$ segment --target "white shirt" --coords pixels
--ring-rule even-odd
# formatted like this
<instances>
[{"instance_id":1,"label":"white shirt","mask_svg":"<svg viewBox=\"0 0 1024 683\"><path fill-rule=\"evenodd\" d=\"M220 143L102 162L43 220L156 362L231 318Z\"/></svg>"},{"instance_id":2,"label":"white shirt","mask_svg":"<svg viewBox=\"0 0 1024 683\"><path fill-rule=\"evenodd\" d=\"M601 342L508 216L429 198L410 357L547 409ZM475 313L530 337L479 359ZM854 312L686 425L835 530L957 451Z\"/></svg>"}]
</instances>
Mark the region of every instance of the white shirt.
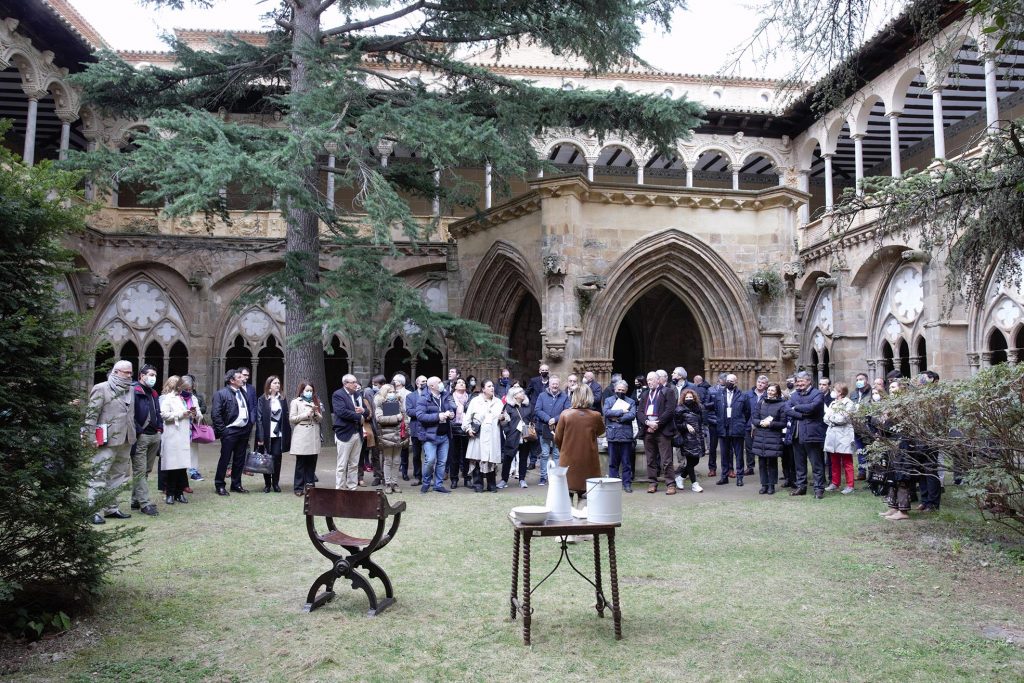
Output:
<instances>
[{"instance_id":1,"label":"white shirt","mask_svg":"<svg viewBox=\"0 0 1024 683\"><path fill-rule=\"evenodd\" d=\"M732 415L732 410L733 390L726 390L726 415L727 419L731 419Z\"/></svg>"},{"instance_id":2,"label":"white shirt","mask_svg":"<svg viewBox=\"0 0 1024 683\"><path fill-rule=\"evenodd\" d=\"M280 412L282 408L279 396L275 395L270 400L270 404L271 414ZM277 434L278 428L278 422L271 418L269 434L272 438Z\"/></svg>"},{"instance_id":3,"label":"white shirt","mask_svg":"<svg viewBox=\"0 0 1024 683\"><path fill-rule=\"evenodd\" d=\"M246 399L241 392L243 391L232 388L233 394L239 410L237 419L227 427L245 427L248 423L248 412Z\"/></svg>"}]
</instances>

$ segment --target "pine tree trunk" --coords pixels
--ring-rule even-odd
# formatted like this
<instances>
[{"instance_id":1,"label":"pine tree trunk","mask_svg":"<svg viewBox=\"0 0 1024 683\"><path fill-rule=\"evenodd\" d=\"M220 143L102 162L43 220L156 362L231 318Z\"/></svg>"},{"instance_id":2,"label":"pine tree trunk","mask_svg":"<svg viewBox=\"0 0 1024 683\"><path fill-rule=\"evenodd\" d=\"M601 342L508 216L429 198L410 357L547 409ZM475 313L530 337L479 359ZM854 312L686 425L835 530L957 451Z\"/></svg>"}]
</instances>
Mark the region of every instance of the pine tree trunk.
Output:
<instances>
[{"instance_id":1,"label":"pine tree trunk","mask_svg":"<svg viewBox=\"0 0 1024 683\"><path fill-rule=\"evenodd\" d=\"M318 217L314 212L287 205L283 207L287 224L286 241L286 254L297 263L301 276L289 291L287 303L285 364L289 386L283 389L291 393L300 381L310 381L325 404L334 387L327 387L322 344L316 338L300 342L295 341L297 335L307 332L313 312L311 308L319 300L314 296L318 289L320 244ZM290 0L293 11L292 49L290 86L293 93L302 94L312 89L307 62L310 47L316 46L320 39L320 20L317 0ZM314 189L319 175L314 157L308 160L305 168L302 172L303 182ZM303 116L292 112L289 124L294 135L301 136L305 129Z\"/></svg>"}]
</instances>

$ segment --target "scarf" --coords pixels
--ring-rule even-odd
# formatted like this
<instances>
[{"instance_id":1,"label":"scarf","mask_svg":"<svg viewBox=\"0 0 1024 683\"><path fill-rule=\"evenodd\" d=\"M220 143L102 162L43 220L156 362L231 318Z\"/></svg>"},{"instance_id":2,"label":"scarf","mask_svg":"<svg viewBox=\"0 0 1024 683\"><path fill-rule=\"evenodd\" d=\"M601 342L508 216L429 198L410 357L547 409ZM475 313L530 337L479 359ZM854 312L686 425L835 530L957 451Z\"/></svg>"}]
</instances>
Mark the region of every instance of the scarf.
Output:
<instances>
[{"instance_id":1,"label":"scarf","mask_svg":"<svg viewBox=\"0 0 1024 683\"><path fill-rule=\"evenodd\" d=\"M132 379L118 376L112 370L108 375L108 382L116 394L121 394L128 390L132 384Z\"/></svg>"}]
</instances>

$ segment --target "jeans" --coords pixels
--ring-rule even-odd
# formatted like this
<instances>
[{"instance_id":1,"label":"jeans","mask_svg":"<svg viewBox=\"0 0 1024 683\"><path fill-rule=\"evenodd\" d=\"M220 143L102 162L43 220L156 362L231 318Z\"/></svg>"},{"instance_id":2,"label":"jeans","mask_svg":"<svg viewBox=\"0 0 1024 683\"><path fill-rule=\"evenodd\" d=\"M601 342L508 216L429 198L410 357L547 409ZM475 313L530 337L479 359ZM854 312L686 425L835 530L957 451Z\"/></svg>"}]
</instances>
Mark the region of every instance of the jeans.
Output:
<instances>
[{"instance_id":1,"label":"jeans","mask_svg":"<svg viewBox=\"0 0 1024 683\"><path fill-rule=\"evenodd\" d=\"M625 442L614 442L608 441L609 463L609 476L615 478L619 478L621 473L621 478L624 486L631 485L634 476L632 464L635 447L635 442L631 441Z\"/></svg>"},{"instance_id":2,"label":"jeans","mask_svg":"<svg viewBox=\"0 0 1024 683\"><path fill-rule=\"evenodd\" d=\"M450 441L448 467L448 475L453 484L458 484L461 475L463 479L468 478L467 474L469 462L464 458L468 447L468 438L464 435L460 434L450 437Z\"/></svg>"},{"instance_id":3,"label":"jeans","mask_svg":"<svg viewBox=\"0 0 1024 683\"><path fill-rule=\"evenodd\" d=\"M413 479L421 479L422 473L422 441L416 437L411 437L411 446L403 448L401 453L400 468L403 477L408 476L408 469L410 453L410 448L412 457L413 471Z\"/></svg>"},{"instance_id":4,"label":"jeans","mask_svg":"<svg viewBox=\"0 0 1024 683\"><path fill-rule=\"evenodd\" d=\"M811 465L813 477L813 487L816 493L824 491L825 485L824 460L823 451L824 446L823 442L816 442L808 443L794 439L793 446L796 476L796 484L799 489L806 489L808 484L807 468L809 459Z\"/></svg>"},{"instance_id":5,"label":"jeans","mask_svg":"<svg viewBox=\"0 0 1024 683\"><path fill-rule=\"evenodd\" d=\"M528 441L522 441L517 450L502 453L502 457L501 480L507 483L510 479L512 462L518 454L518 472L520 481L525 481L527 474L528 458L532 443ZM453 464L452 478L455 482L457 475L454 464Z\"/></svg>"},{"instance_id":6,"label":"jeans","mask_svg":"<svg viewBox=\"0 0 1024 683\"><path fill-rule=\"evenodd\" d=\"M547 481L547 470L550 457L551 466L557 466L559 458L559 450L553 440L540 438L541 445L540 470L540 481L546 483Z\"/></svg>"},{"instance_id":7,"label":"jeans","mask_svg":"<svg viewBox=\"0 0 1024 683\"><path fill-rule=\"evenodd\" d=\"M772 457L761 457L759 460L759 470L760 486L774 488L778 480L778 458Z\"/></svg>"},{"instance_id":8,"label":"jeans","mask_svg":"<svg viewBox=\"0 0 1024 683\"><path fill-rule=\"evenodd\" d=\"M746 470L753 470L755 465L755 456L753 452L753 437L749 428L745 431L744 442L744 448L746 460Z\"/></svg>"},{"instance_id":9,"label":"jeans","mask_svg":"<svg viewBox=\"0 0 1024 683\"><path fill-rule=\"evenodd\" d=\"M148 484L148 477L159 455L161 443L161 433L143 434L138 436L137 442L133 445L131 454L134 485L130 502L137 503L141 506L146 506L151 502Z\"/></svg>"},{"instance_id":10,"label":"jeans","mask_svg":"<svg viewBox=\"0 0 1024 683\"><path fill-rule=\"evenodd\" d=\"M449 439L445 436L438 435L436 443L432 441L423 441L422 485L428 487L432 486L436 489L443 487L449 447Z\"/></svg>"}]
</instances>

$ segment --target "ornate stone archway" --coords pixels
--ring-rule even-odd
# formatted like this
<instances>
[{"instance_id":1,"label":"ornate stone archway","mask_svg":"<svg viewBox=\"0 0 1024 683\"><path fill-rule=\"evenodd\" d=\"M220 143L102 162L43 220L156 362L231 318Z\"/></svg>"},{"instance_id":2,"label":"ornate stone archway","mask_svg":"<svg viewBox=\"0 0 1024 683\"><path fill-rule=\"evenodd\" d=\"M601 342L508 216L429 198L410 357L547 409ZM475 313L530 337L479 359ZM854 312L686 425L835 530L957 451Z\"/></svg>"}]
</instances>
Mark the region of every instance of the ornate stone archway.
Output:
<instances>
[{"instance_id":1,"label":"ornate stone archway","mask_svg":"<svg viewBox=\"0 0 1024 683\"><path fill-rule=\"evenodd\" d=\"M755 313L742 284L731 268L713 248L694 236L674 228L647 235L635 243L609 268L606 287L594 296L583 326L581 364L606 372L610 371L613 346L618 331L628 311L649 290L660 285L679 298L692 313L703 343L708 372L733 371L742 377L762 372L774 372L778 359L761 359L761 339Z\"/></svg>"}]
</instances>

